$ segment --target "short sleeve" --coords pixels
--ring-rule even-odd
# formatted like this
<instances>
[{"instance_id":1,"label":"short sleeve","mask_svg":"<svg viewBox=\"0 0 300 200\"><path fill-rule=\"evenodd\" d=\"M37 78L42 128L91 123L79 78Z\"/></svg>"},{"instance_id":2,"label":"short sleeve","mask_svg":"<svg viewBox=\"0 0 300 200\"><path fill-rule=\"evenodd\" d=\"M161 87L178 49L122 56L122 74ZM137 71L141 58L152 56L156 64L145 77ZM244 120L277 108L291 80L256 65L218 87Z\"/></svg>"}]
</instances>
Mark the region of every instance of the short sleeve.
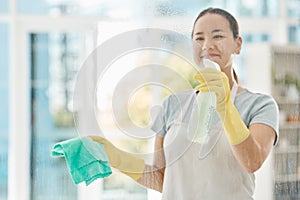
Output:
<instances>
[{"instance_id":1,"label":"short sleeve","mask_svg":"<svg viewBox=\"0 0 300 200\"><path fill-rule=\"evenodd\" d=\"M159 110L154 118L153 122L150 126L150 129L155 132L158 136L165 137L166 134L170 128L175 122L179 120L183 122L188 122L189 116L191 112L192 108L193 102L195 98L195 94L194 90L189 90L181 92L172 94L167 97L163 102L159 109Z\"/></svg>"},{"instance_id":2,"label":"short sleeve","mask_svg":"<svg viewBox=\"0 0 300 200\"><path fill-rule=\"evenodd\" d=\"M155 132L158 136L164 137L167 131L166 124L166 114L168 109L170 96L168 96L163 102L159 110L154 118L154 120L150 127L151 130Z\"/></svg>"},{"instance_id":3,"label":"short sleeve","mask_svg":"<svg viewBox=\"0 0 300 200\"><path fill-rule=\"evenodd\" d=\"M270 96L266 95L264 95L257 99L255 107L255 111L251 116L250 122L249 124L261 123L269 126L273 128L276 134L276 138L274 142L274 145L276 145L278 140L279 134L279 111L278 106L274 99Z\"/></svg>"}]
</instances>

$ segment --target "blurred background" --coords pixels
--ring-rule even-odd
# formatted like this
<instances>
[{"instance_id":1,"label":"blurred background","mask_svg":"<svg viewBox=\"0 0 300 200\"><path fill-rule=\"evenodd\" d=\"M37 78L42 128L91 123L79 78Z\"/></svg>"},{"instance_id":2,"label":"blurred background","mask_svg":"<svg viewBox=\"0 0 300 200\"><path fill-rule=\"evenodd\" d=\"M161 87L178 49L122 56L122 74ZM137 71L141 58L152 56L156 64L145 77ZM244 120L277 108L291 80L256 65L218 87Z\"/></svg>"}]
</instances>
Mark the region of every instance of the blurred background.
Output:
<instances>
[{"instance_id":1,"label":"blurred background","mask_svg":"<svg viewBox=\"0 0 300 200\"><path fill-rule=\"evenodd\" d=\"M300 199L300 103L299 99L300 85L300 0L152 0L0 0L0 200L37 200L130 199L160 199L160 194L143 188L122 174L116 173L107 178L95 181L88 187L82 184L74 185L68 173L64 159L55 159L50 156L51 147L55 143L78 135L73 117L74 112L85 112L84 108L73 108L73 93L77 75L84 62L97 46L119 34L139 28L161 28L171 30L190 37L192 26L195 18L202 9L209 7L218 7L226 9L238 19L244 43L241 55L236 60L236 69L241 85L253 91L274 95L280 109L280 140L263 168L257 172L257 188L255 194L258 199L265 200ZM119 81L114 70L107 75L97 92L97 106L99 123L114 142L126 150L134 152L153 152L153 138L135 141L121 135L113 119L113 110L111 104L114 87ZM137 127L146 127L150 122L149 112L151 106L160 104L165 97L173 92L165 88L146 85L135 90L131 96L125 111ZM111 64L111 69L122 69L123 75L133 69L129 66L138 66L154 58L167 65L183 76L193 85L192 75L195 70L176 57L162 53L145 52L140 55L136 53L126 55ZM175 85L178 91L186 88L166 74L159 75L161 80ZM89 125L88 119L81 119L79 123ZM87 81L87 92L92 92ZM158 76L153 70L149 75Z\"/></svg>"}]
</instances>

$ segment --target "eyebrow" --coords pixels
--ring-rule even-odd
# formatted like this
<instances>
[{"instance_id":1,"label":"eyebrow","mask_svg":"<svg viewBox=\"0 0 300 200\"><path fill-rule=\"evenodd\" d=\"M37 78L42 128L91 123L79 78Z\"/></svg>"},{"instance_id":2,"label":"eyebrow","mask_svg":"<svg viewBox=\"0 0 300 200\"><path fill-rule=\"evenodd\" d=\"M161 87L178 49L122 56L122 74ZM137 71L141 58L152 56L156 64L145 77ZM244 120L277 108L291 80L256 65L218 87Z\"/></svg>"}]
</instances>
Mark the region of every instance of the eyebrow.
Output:
<instances>
[{"instance_id":1,"label":"eyebrow","mask_svg":"<svg viewBox=\"0 0 300 200\"><path fill-rule=\"evenodd\" d=\"M225 32L221 29L214 29L214 30L210 32L212 33L221 32ZM193 35L200 35L204 34L204 32L197 32Z\"/></svg>"}]
</instances>

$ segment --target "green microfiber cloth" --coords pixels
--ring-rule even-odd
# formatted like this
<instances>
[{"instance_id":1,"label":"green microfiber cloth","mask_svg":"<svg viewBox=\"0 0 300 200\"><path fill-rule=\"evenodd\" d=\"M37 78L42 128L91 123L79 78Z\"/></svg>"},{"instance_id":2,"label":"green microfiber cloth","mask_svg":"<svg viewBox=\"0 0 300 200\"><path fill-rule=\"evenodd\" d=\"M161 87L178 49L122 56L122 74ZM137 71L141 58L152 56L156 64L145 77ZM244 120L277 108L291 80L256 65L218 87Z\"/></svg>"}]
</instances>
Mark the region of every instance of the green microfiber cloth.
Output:
<instances>
[{"instance_id":1,"label":"green microfiber cloth","mask_svg":"<svg viewBox=\"0 0 300 200\"><path fill-rule=\"evenodd\" d=\"M77 138L79 137L60 142L55 144L52 150L52 156L57 157L65 157L66 162L69 169L70 174L75 184L78 184L84 181L88 185L98 178L103 178L108 176L112 173L107 156L103 147L100 143L94 142L91 138L87 137Z\"/></svg>"}]
</instances>

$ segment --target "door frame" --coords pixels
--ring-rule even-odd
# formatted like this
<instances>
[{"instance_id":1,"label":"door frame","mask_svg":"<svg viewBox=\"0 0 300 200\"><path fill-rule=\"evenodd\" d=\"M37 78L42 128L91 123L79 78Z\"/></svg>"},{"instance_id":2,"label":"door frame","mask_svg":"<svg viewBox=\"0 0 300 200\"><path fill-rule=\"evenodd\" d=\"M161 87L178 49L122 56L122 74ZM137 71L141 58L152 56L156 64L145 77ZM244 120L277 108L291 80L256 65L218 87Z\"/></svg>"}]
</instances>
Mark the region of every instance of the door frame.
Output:
<instances>
[{"instance_id":1,"label":"door frame","mask_svg":"<svg viewBox=\"0 0 300 200\"><path fill-rule=\"evenodd\" d=\"M30 88L31 87L30 72L31 67L29 58L30 50L28 44L28 34L33 33L58 32L78 32L82 34L81 47L81 61L86 57L93 46L87 46L85 41L91 38L94 41L97 41L97 24L99 20L94 18L76 17L54 17L56 18L45 16L19 16L12 16L10 20L10 57L9 59L10 63L9 74L10 93L9 97L10 105L9 143L8 168L8 200L17 200L19 199L30 200L31 184L30 171L31 173L30 164L31 134L31 113L30 109L31 105ZM95 46L97 42L92 42Z\"/></svg>"}]
</instances>

